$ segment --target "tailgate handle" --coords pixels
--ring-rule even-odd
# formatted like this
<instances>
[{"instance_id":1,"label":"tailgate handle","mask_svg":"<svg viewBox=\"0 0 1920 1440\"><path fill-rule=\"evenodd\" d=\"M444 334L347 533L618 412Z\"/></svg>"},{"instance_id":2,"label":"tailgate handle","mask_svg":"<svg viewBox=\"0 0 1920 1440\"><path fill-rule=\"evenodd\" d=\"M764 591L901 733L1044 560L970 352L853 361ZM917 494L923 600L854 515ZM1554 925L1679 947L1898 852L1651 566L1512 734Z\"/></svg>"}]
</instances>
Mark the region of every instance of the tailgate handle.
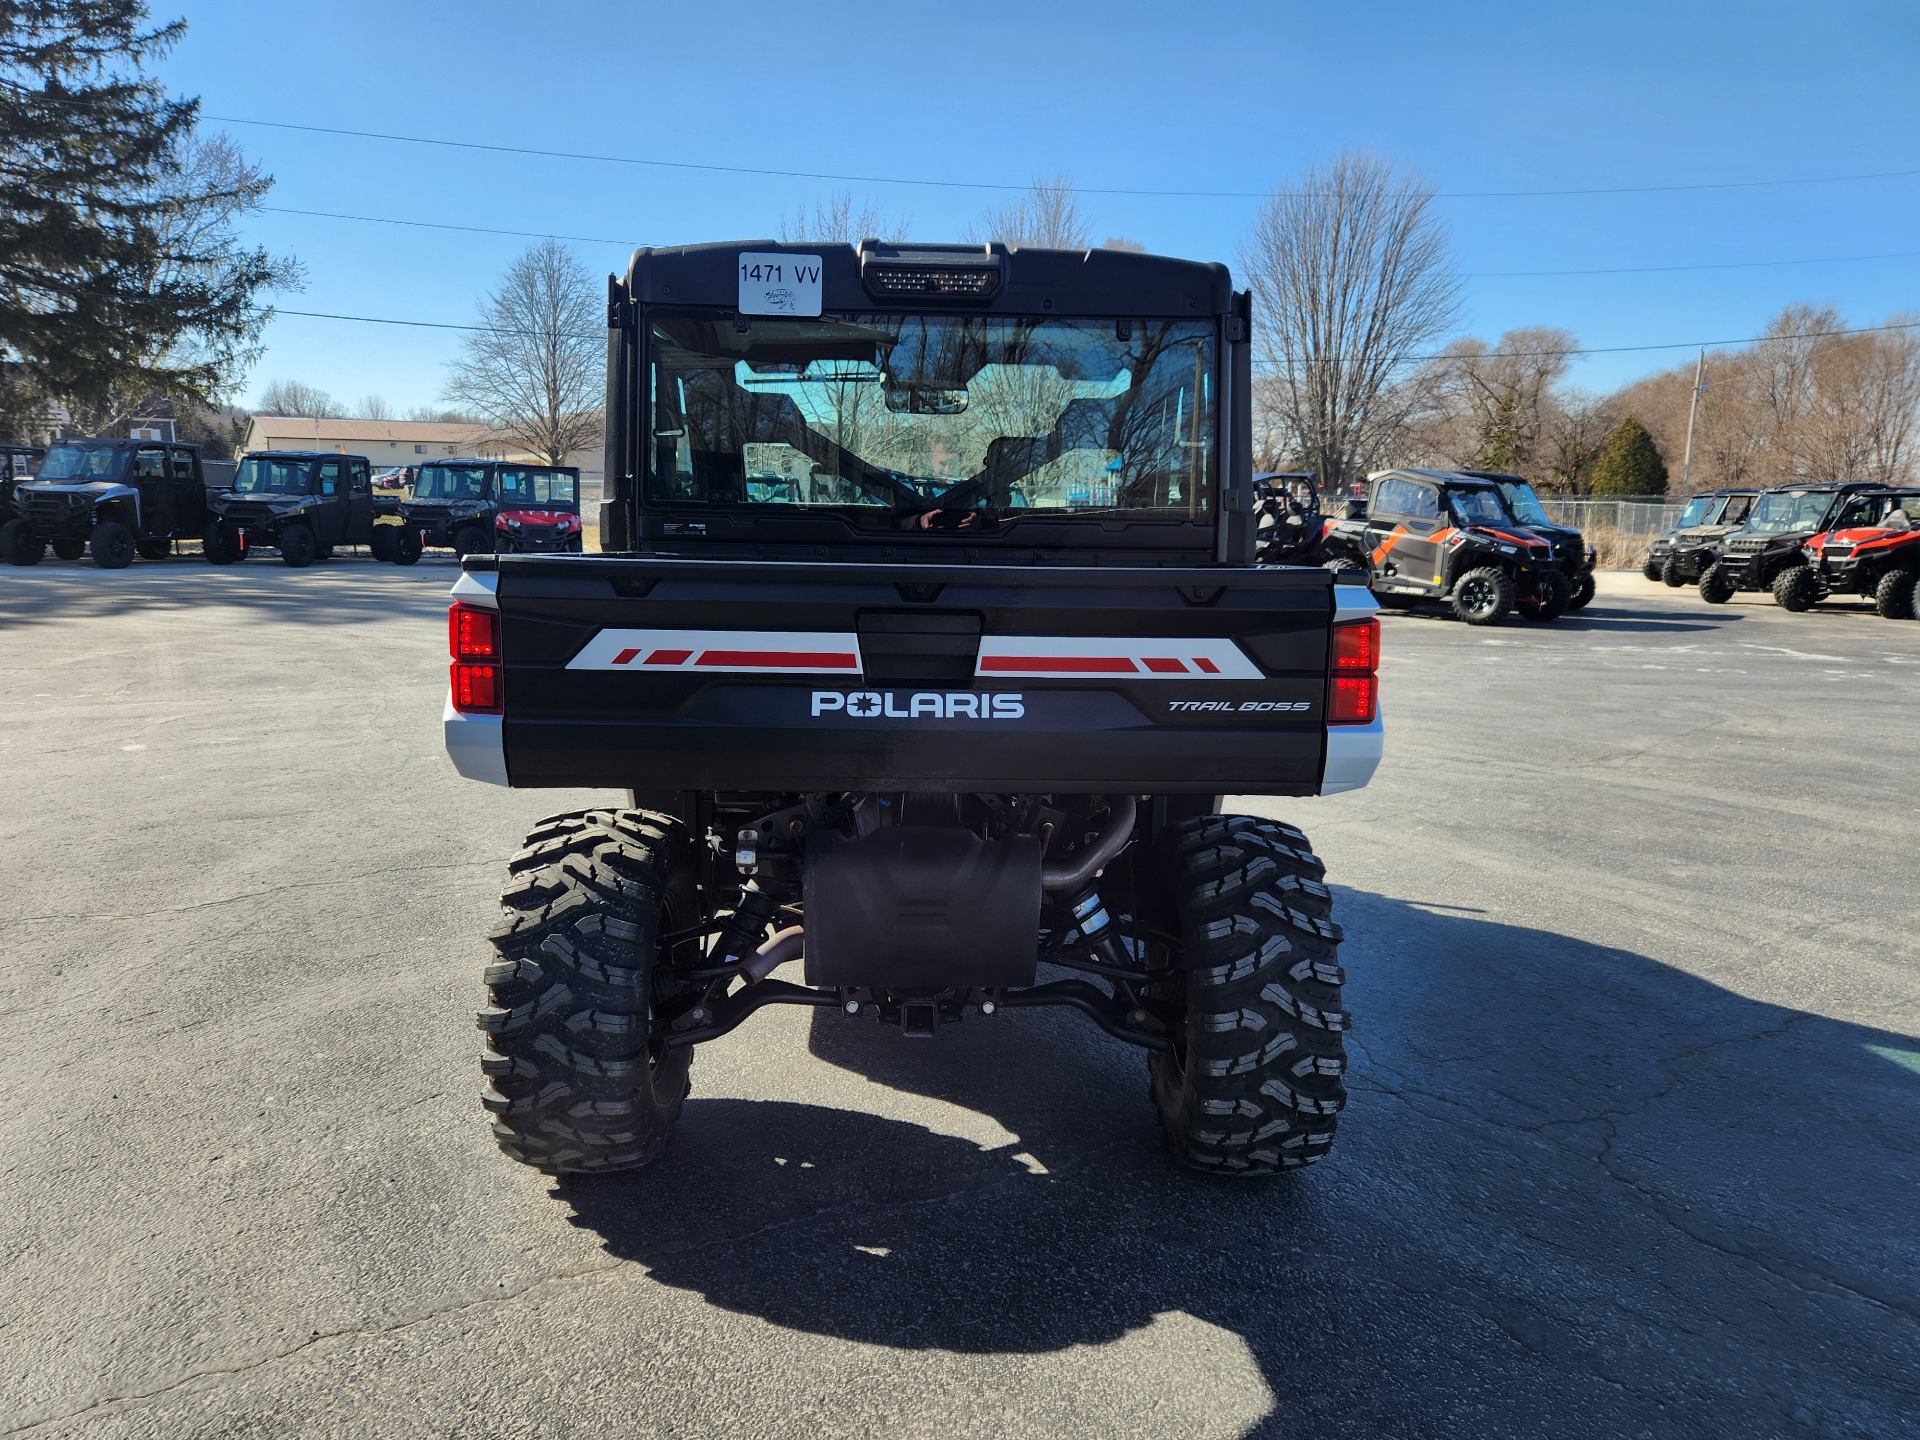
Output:
<instances>
[{"instance_id":1,"label":"tailgate handle","mask_svg":"<svg viewBox=\"0 0 1920 1440\"><path fill-rule=\"evenodd\" d=\"M982 617L977 612L921 611L862 611L857 614L856 625L866 681L871 684L916 684L971 685L974 679L983 626Z\"/></svg>"}]
</instances>

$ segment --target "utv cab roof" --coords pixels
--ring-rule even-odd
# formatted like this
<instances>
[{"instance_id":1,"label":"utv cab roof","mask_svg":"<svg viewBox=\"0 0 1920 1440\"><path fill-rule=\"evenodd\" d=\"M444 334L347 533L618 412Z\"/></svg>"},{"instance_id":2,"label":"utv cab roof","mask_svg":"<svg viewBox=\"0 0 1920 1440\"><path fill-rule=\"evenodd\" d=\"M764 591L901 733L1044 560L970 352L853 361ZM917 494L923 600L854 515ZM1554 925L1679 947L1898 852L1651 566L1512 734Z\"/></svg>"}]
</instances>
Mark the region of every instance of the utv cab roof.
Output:
<instances>
[{"instance_id":1,"label":"utv cab roof","mask_svg":"<svg viewBox=\"0 0 1920 1440\"><path fill-rule=\"evenodd\" d=\"M791 255L803 261L820 260L818 311L805 304L794 315L936 308L971 313L1142 318L1218 316L1233 308L1230 274L1224 265L1108 249L1053 250L989 244L891 244L867 238L854 245L751 240L636 250L624 280L614 282L628 303L737 310L742 299L742 255Z\"/></svg>"},{"instance_id":2,"label":"utv cab roof","mask_svg":"<svg viewBox=\"0 0 1920 1440\"><path fill-rule=\"evenodd\" d=\"M346 452L263 449L243 452L237 459L243 460L254 458L270 458L281 460L367 459L367 456Z\"/></svg>"},{"instance_id":3,"label":"utv cab roof","mask_svg":"<svg viewBox=\"0 0 1920 1440\"><path fill-rule=\"evenodd\" d=\"M1480 473L1412 467L1394 467L1368 473L1369 483L1385 478L1396 476L1409 477L1442 486L1467 489L1497 489L1492 479L1483 477Z\"/></svg>"},{"instance_id":4,"label":"utv cab roof","mask_svg":"<svg viewBox=\"0 0 1920 1440\"><path fill-rule=\"evenodd\" d=\"M542 462L472 457L445 457L419 460L410 466L392 468L399 469L411 468L416 469L445 466L495 466L512 468L566 472L576 472L578 467L553 465Z\"/></svg>"}]
</instances>

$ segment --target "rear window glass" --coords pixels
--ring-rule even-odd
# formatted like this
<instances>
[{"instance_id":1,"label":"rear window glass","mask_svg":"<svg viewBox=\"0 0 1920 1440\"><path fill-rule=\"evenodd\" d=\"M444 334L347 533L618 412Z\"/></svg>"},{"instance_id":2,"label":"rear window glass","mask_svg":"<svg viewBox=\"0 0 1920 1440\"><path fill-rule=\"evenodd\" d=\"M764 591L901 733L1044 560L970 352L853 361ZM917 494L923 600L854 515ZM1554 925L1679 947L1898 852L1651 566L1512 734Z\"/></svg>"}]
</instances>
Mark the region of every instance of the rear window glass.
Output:
<instances>
[{"instance_id":1,"label":"rear window glass","mask_svg":"<svg viewBox=\"0 0 1920 1440\"><path fill-rule=\"evenodd\" d=\"M498 473L498 503L503 506L520 505L543 507L576 508L578 504L578 479L573 472L526 467L503 467Z\"/></svg>"}]
</instances>

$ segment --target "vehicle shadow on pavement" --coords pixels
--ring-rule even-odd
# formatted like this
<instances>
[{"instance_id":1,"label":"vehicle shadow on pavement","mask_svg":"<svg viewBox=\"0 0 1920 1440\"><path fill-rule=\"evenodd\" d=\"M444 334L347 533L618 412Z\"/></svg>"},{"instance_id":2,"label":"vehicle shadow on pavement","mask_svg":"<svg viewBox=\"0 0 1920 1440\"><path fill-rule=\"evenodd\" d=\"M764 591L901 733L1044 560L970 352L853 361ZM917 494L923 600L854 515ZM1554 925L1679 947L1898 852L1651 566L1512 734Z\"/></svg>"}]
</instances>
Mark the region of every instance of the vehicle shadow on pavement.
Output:
<instances>
[{"instance_id":1,"label":"vehicle shadow on pavement","mask_svg":"<svg viewBox=\"0 0 1920 1440\"><path fill-rule=\"evenodd\" d=\"M1241 1337L1276 1399L1261 1434L1332 1422L1347 1433L1637 1433L1658 1413L1662 1433L1768 1433L1799 1424L1892 1433L1920 1408L1910 1357L1920 1332L1920 1241L1911 1222L1920 1173L1920 1040L1752 1001L1642 955L1364 892L1339 892L1356 1033L1352 1099L1329 1161L1272 1181L1233 1181L1176 1171L1161 1155L1139 1055L1058 1015L1024 1012L947 1028L929 1042L814 1011L812 1056L892 1092L878 1109L926 1104L928 1124L812 1104L699 1097L701 1065L674 1150L651 1170L567 1185L573 1220L662 1283L790 1329L890 1347L1010 1355L1105 1343L1180 1311ZM943 1105L990 1117L1018 1139L986 1145L937 1130Z\"/></svg>"},{"instance_id":2,"label":"vehicle shadow on pavement","mask_svg":"<svg viewBox=\"0 0 1920 1440\"><path fill-rule=\"evenodd\" d=\"M304 624L333 625L391 620L398 613L414 611L423 619L444 614L449 589L459 577L458 567L449 562L402 567L344 554L300 570L287 569L275 556L258 557L232 567L211 567L194 555L159 562L139 561L121 571L104 571L85 561L22 568L0 565L0 582L19 576L17 584L0 583L0 624L20 625L124 616L131 608L149 616L173 611L200 613L221 608Z\"/></svg>"},{"instance_id":3,"label":"vehicle shadow on pavement","mask_svg":"<svg viewBox=\"0 0 1920 1440\"><path fill-rule=\"evenodd\" d=\"M1385 610L1388 625L1396 628L1411 624L1431 624L1457 628L1461 632L1487 637L1533 634L1549 637L1566 632L1620 631L1642 633L1687 633L1723 629L1726 623L1744 618L1723 608L1702 612L1631 609L1612 609L1600 602L1582 611L1564 615L1551 622L1533 623L1512 615L1497 626L1471 628L1440 609Z\"/></svg>"},{"instance_id":4,"label":"vehicle shadow on pavement","mask_svg":"<svg viewBox=\"0 0 1920 1440\"><path fill-rule=\"evenodd\" d=\"M1723 611L1694 611L1610 610L1602 604L1576 613L1562 616L1544 627L1547 631L1627 631L1649 633L1682 633L1722 629L1728 623L1745 617Z\"/></svg>"}]
</instances>

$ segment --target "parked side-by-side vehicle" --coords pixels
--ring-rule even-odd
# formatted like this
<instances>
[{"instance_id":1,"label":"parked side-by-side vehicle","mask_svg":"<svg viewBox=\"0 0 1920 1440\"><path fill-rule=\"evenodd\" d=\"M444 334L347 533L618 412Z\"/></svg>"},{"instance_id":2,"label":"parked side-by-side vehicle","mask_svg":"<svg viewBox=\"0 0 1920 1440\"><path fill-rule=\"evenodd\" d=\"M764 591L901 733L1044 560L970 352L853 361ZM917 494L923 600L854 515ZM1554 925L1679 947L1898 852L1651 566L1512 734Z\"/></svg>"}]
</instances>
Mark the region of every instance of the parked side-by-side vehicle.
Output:
<instances>
[{"instance_id":1,"label":"parked side-by-side vehicle","mask_svg":"<svg viewBox=\"0 0 1920 1440\"><path fill-rule=\"evenodd\" d=\"M370 465L367 457L326 452L258 451L241 456L230 488L213 492L208 501L213 517L203 538L206 558L213 564L232 564L260 546L276 548L285 564L296 569L330 557L338 546L370 544L374 514Z\"/></svg>"},{"instance_id":2,"label":"parked side-by-side vehicle","mask_svg":"<svg viewBox=\"0 0 1920 1440\"><path fill-rule=\"evenodd\" d=\"M1803 546L1804 565L1783 570L1774 587L1775 599L1788 610L1803 611L1834 594L1871 598L1879 615L1888 618L1920 618L1916 609L1917 583L1920 579L1920 489L1889 489L1881 493L1866 492L1850 500L1832 527L1811 537Z\"/></svg>"},{"instance_id":3,"label":"parked side-by-side vehicle","mask_svg":"<svg viewBox=\"0 0 1920 1440\"><path fill-rule=\"evenodd\" d=\"M1566 610L1574 590L1550 540L1519 524L1496 481L1451 471L1398 468L1370 475L1365 499L1350 502L1347 516L1329 524L1323 545L1329 564L1348 564L1367 573L1372 591L1384 605L1408 605L1423 600L1445 601L1458 618L1476 626L1496 623L1512 611L1534 620L1554 620Z\"/></svg>"},{"instance_id":4,"label":"parked side-by-side vehicle","mask_svg":"<svg viewBox=\"0 0 1920 1440\"><path fill-rule=\"evenodd\" d=\"M198 446L137 440L90 438L59 442L48 449L33 478L14 482L11 515L0 529L0 555L14 565L37 565L50 547L61 559L77 559L88 552L100 568L123 569L136 557L161 560L171 553L176 541L201 539L208 523L207 488Z\"/></svg>"},{"instance_id":5,"label":"parked side-by-side vehicle","mask_svg":"<svg viewBox=\"0 0 1920 1440\"><path fill-rule=\"evenodd\" d=\"M390 556L399 564L413 564L427 548L452 549L457 557L480 553L556 552L581 553L584 533L580 509L579 472L574 468L466 458L423 463L416 469L412 493L397 506L401 522Z\"/></svg>"},{"instance_id":6,"label":"parked side-by-side vehicle","mask_svg":"<svg viewBox=\"0 0 1920 1440\"><path fill-rule=\"evenodd\" d=\"M1569 585L1569 595L1565 609L1577 612L1591 602L1596 592L1595 574L1597 553L1578 529L1552 521L1529 481L1521 476L1504 472L1469 469L1458 472L1465 476L1489 480L1496 485L1515 518L1526 530L1547 540Z\"/></svg>"},{"instance_id":7,"label":"parked side-by-side vehicle","mask_svg":"<svg viewBox=\"0 0 1920 1440\"><path fill-rule=\"evenodd\" d=\"M1296 1168L1327 1154L1344 1101L1346 1014L1332 896L1302 831L1274 819L1220 813L1226 793L1306 797L1365 785L1381 755L1376 601L1321 566L1258 564L1251 428L1251 302L1223 268L1130 252L863 243L856 246L753 243L642 250L611 288L603 555L467 554L452 596L446 746L464 776L513 787L619 787L628 800L550 817L514 858L491 940L483 1096L506 1154L547 1171L606 1171L659 1157L681 1115L692 1054L772 1004L815 1006L829 1023L883 1025L924 1045L955 1024L1015 1024L1026 1007L1069 1009L1145 1053L1147 1086L1169 1150L1184 1165L1242 1176Z\"/></svg>"},{"instance_id":8,"label":"parked side-by-side vehicle","mask_svg":"<svg viewBox=\"0 0 1920 1440\"><path fill-rule=\"evenodd\" d=\"M1706 568L1718 557L1716 547L1721 540L1744 524L1755 498L1761 493L1757 488L1723 488L1697 494L1687 500L1675 524L1652 540L1641 570L1645 578L1677 588L1697 581Z\"/></svg>"},{"instance_id":9,"label":"parked side-by-side vehicle","mask_svg":"<svg viewBox=\"0 0 1920 1440\"><path fill-rule=\"evenodd\" d=\"M1700 596L1709 603L1724 604L1741 591L1773 591L1779 599L1782 584L1795 596L1812 583L1806 576L1787 573L1807 567L1803 547L1814 537L1831 530L1872 523L1883 509L1873 497L1886 493L1886 487L1871 483L1849 483L1781 486L1763 492L1755 500L1743 526L1716 542L1715 557L1697 581Z\"/></svg>"}]
</instances>

